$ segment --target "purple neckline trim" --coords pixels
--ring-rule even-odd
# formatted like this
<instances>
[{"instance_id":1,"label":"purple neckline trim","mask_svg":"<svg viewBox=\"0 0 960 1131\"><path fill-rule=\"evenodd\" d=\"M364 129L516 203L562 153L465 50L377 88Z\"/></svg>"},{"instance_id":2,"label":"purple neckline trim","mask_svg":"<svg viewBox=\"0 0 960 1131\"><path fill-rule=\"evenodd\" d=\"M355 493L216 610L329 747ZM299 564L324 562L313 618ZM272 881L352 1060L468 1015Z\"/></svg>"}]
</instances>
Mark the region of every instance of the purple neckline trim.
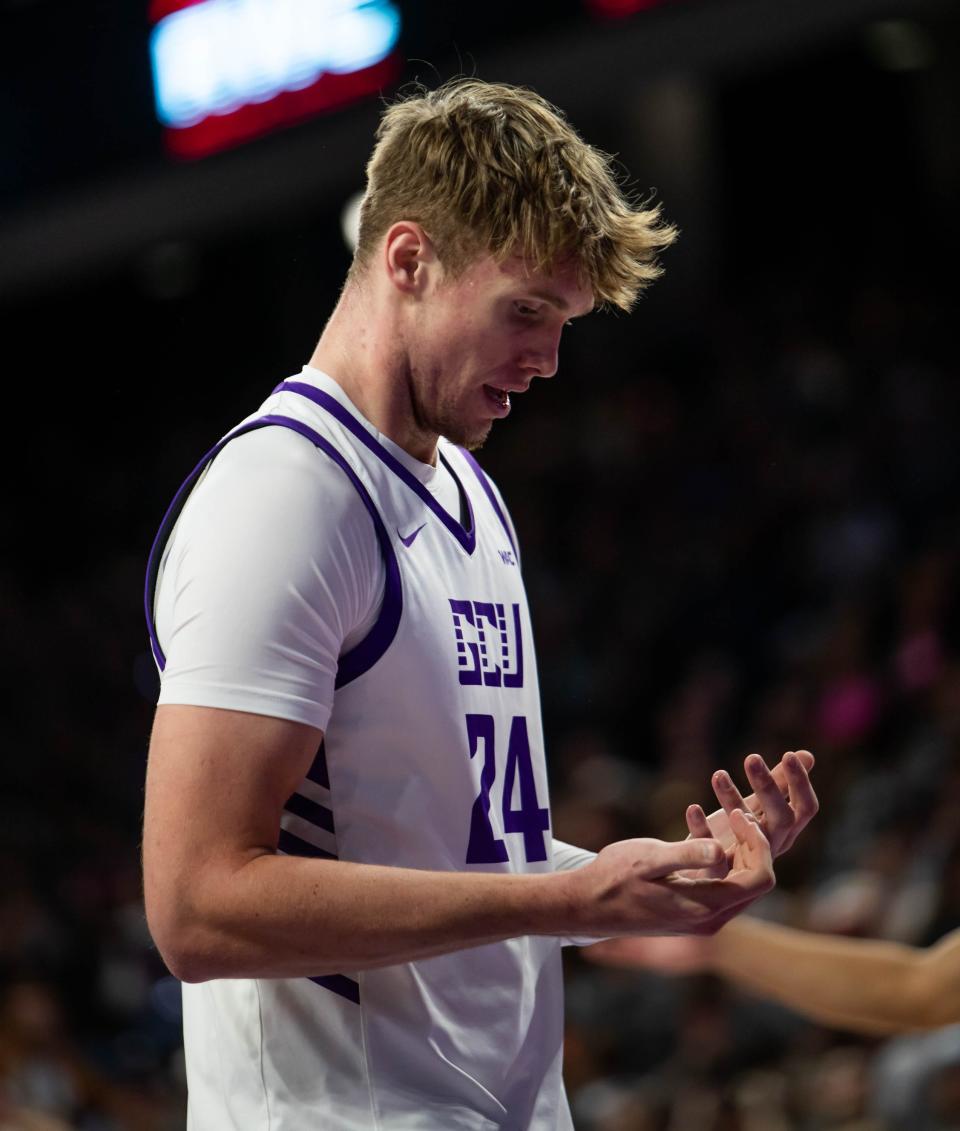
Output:
<instances>
[{"instance_id":1,"label":"purple neckline trim","mask_svg":"<svg viewBox=\"0 0 960 1131\"><path fill-rule=\"evenodd\" d=\"M474 472L489 500L505 531L515 555L519 558L518 552L511 527L500 505L489 479L473 455L465 449L459 447L461 454Z\"/></svg>"},{"instance_id":2,"label":"purple neckline trim","mask_svg":"<svg viewBox=\"0 0 960 1131\"><path fill-rule=\"evenodd\" d=\"M471 499L466 492L470 529L466 529L441 506L422 483L414 476L377 440L373 437L360 421L332 396L308 384L294 381L286 381L275 387L274 392L293 392L306 397L330 413L375 455L423 501L469 555L473 555L476 545L476 525Z\"/></svg>"}]
</instances>

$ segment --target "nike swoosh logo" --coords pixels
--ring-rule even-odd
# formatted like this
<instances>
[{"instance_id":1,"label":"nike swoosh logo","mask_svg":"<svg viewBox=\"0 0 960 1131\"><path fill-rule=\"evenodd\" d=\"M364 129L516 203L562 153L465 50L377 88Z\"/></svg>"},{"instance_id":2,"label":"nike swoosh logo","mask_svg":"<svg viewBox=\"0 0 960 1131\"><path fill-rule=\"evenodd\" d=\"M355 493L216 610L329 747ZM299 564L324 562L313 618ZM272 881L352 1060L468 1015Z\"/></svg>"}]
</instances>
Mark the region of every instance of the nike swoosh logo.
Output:
<instances>
[{"instance_id":1,"label":"nike swoosh logo","mask_svg":"<svg viewBox=\"0 0 960 1131\"><path fill-rule=\"evenodd\" d=\"M423 523L409 534L408 536L403 536L397 527L397 532L402 543L409 548L421 530L425 527L426 523Z\"/></svg>"}]
</instances>

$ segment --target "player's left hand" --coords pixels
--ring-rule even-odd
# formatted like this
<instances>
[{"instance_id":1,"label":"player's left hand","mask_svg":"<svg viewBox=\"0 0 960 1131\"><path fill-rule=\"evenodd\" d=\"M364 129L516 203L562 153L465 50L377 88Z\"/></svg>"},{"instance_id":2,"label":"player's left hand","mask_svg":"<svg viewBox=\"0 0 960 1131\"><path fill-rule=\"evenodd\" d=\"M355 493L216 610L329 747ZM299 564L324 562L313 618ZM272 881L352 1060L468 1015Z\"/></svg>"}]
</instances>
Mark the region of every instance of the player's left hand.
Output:
<instances>
[{"instance_id":1,"label":"player's left hand","mask_svg":"<svg viewBox=\"0 0 960 1131\"><path fill-rule=\"evenodd\" d=\"M691 837L713 836L722 844L728 855L736 848L737 840L730 828L729 816L736 808L751 813L758 819L775 858L788 850L819 809L819 803L808 773L815 762L810 751L789 751L771 771L760 754L751 754L745 759L744 766L746 777L754 792L744 798L728 773L722 770L713 773L711 783L721 808L707 816L699 805L690 805L686 812L686 821Z\"/></svg>"}]
</instances>

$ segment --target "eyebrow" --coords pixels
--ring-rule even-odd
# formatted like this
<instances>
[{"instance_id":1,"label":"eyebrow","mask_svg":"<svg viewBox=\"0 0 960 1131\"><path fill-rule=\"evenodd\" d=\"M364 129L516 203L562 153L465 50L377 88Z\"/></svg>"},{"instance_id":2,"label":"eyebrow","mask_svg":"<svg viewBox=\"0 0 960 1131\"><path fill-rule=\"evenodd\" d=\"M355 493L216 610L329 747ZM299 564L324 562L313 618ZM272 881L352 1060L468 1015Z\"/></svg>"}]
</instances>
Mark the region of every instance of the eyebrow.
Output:
<instances>
[{"instance_id":1,"label":"eyebrow","mask_svg":"<svg viewBox=\"0 0 960 1131\"><path fill-rule=\"evenodd\" d=\"M569 309L569 305L565 299L560 295L551 291L539 289L532 289L528 292L532 297L540 299L549 303L558 308L561 312L565 312Z\"/></svg>"},{"instance_id":2,"label":"eyebrow","mask_svg":"<svg viewBox=\"0 0 960 1131\"><path fill-rule=\"evenodd\" d=\"M562 313L566 313L570 308L569 304L563 296L555 292L538 288L527 291L531 297L536 298L549 303L555 307Z\"/></svg>"}]
</instances>

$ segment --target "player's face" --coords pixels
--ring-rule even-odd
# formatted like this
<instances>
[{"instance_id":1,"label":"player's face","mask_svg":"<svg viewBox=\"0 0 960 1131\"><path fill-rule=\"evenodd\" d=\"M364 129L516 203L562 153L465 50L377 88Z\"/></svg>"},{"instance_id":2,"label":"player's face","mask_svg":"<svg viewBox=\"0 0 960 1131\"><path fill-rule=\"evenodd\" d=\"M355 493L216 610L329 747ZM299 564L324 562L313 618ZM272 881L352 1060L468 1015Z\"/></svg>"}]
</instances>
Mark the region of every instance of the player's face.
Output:
<instances>
[{"instance_id":1,"label":"player's face","mask_svg":"<svg viewBox=\"0 0 960 1131\"><path fill-rule=\"evenodd\" d=\"M483 444L494 421L509 414L511 396L526 391L535 377L551 377L557 372L560 337L567 322L593 309L593 294L578 281L573 267L550 272L526 272L522 259L512 258L499 264L486 255L457 278L441 280L424 303L415 341L408 344L413 407L419 429L430 434L443 436L470 449Z\"/></svg>"}]
</instances>

